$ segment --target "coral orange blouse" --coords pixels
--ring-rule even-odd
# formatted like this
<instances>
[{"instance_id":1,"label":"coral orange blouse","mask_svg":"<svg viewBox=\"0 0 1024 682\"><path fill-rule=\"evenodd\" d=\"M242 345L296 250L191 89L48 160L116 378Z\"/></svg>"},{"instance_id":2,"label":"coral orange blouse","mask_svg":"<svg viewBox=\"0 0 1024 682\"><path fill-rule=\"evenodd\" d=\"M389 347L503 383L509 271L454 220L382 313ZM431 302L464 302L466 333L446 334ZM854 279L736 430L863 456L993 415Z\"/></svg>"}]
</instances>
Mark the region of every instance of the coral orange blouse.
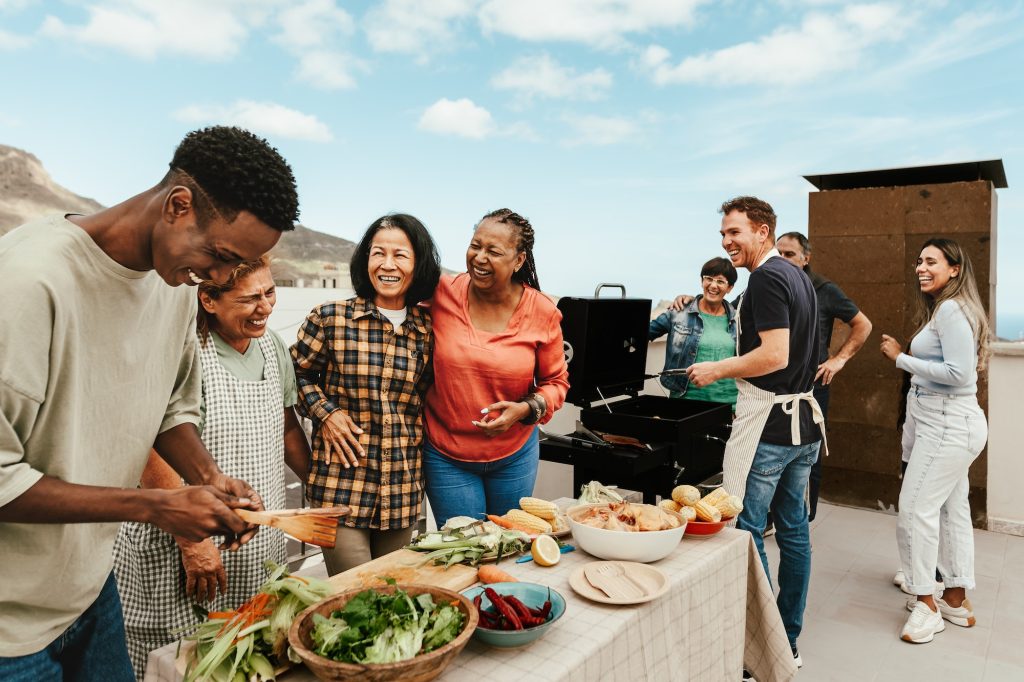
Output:
<instances>
[{"instance_id":1,"label":"coral orange blouse","mask_svg":"<svg viewBox=\"0 0 1024 682\"><path fill-rule=\"evenodd\" d=\"M542 393L548 409L540 423L546 423L563 404L569 386L560 325L561 312L542 292L524 286L524 293L505 330L498 333L484 332L473 327L468 310L469 274L463 273L456 276L444 275L437 288L430 306L435 342L433 365L434 382L426 396L424 417L427 436L436 449L454 459L479 462L493 461L512 454L522 447L535 426L517 423L504 433L489 437L471 423L482 418L481 409L497 401L515 401L532 392Z\"/></svg>"}]
</instances>

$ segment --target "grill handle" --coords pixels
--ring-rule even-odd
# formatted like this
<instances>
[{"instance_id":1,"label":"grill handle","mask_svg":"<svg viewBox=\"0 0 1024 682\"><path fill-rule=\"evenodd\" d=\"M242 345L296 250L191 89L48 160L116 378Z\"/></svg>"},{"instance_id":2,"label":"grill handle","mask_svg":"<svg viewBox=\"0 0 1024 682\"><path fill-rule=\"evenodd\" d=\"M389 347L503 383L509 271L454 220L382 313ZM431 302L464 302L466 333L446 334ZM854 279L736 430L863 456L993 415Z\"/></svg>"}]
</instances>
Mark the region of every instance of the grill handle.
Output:
<instances>
[{"instance_id":1,"label":"grill handle","mask_svg":"<svg viewBox=\"0 0 1024 682\"><path fill-rule=\"evenodd\" d=\"M621 292L621 298L626 298L626 290L624 285L616 283L599 283L595 289L594 297L597 298L600 296L600 291L604 288L618 288Z\"/></svg>"}]
</instances>

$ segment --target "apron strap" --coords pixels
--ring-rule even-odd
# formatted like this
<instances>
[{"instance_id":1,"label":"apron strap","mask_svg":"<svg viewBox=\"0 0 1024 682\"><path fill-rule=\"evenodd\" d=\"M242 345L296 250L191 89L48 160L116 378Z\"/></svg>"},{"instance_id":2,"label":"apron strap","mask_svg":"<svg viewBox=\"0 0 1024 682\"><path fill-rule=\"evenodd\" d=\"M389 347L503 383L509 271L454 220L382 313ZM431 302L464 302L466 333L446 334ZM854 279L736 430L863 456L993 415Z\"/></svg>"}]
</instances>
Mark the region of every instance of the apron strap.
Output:
<instances>
[{"instance_id":1,"label":"apron strap","mask_svg":"<svg viewBox=\"0 0 1024 682\"><path fill-rule=\"evenodd\" d=\"M775 395L774 402L781 405L784 413L791 416L791 437L793 445L798 445L800 441L800 411L799 407L801 400L809 403L812 410L813 423L819 426L822 436L823 448L827 457L827 441L825 425L825 418L818 402L814 397L813 390L797 394Z\"/></svg>"}]
</instances>

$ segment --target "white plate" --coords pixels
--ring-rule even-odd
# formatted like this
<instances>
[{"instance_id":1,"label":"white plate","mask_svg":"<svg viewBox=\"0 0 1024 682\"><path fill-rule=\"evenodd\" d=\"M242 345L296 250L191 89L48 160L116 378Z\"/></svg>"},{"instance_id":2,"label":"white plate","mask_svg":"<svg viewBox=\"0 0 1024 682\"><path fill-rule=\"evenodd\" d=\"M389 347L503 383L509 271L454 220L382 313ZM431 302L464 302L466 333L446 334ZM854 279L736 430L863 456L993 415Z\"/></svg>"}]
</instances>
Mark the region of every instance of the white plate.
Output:
<instances>
[{"instance_id":1,"label":"white plate","mask_svg":"<svg viewBox=\"0 0 1024 682\"><path fill-rule=\"evenodd\" d=\"M647 564L625 561L616 561L612 562L592 562L579 567L572 573L569 579L570 586L580 595L588 599L606 604L623 605L639 604L651 601L663 595L669 589L669 579L663 571ZM616 564L622 567L626 575L646 591L645 596L635 599L613 599L605 593L592 585L587 579L584 572L586 567L594 564Z\"/></svg>"}]
</instances>

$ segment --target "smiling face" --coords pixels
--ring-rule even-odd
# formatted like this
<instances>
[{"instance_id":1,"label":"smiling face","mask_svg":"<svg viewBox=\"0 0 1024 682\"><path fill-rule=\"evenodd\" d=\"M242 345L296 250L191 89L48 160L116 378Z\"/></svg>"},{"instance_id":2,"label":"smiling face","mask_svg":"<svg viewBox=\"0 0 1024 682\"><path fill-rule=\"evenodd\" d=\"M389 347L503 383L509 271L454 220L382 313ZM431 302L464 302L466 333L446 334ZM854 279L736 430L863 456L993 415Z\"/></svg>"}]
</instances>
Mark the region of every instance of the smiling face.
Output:
<instances>
[{"instance_id":1,"label":"smiling face","mask_svg":"<svg viewBox=\"0 0 1024 682\"><path fill-rule=\"evenodd\" d=\"M151 248L153 268L171 286L199 284L203 279L222 283L226 281L234 267L244 261L256 260L275 246L282 234L247 211L240 211L234 221L229 223L216 213L203 228L199 226L190 190L182 186L172 188L166 200L161 222L153 231Z\"/></svg>"},{"instance_id":2,"label":"smiling face","mask_svg":"<svg viewBox=\"0 0 1024 682\"><path fill-rule=\"evenodd\" d=\"M270 268L263 267L239 279L233 288L214 299L204 292L200 292L200 303L206 312L211 314L210 327L220 335L227 343L241 352L248 348L249 340L261 337L266 331L267 320L276 302L276 290Z\"/></svg>"},{"instance_id":3,"label":"smiling face","mask_svg":"<svg viewBox=\"0 0 1024 682\"><path fill-rule=\"evenodd\" d=\"M781 256L801 269L808 264L809 259L796 239L784 236L778 239L776 246Z\"/></svg>"},{"instance_id":4,"label":"smiling face","mask_svg":"<svg viewBox=\"0 0 1024 682\"><path fill-rule=\"evenodd\" d=\"M471 285L479 291L493 291L510 285L512 281L512 274L525 263L526 254L518 250L518 245L514 228L493 219L486 219L477 226L466 254L467 269L471 278Z\"/></svg>"},{"instance_id":5,"label":"smiling face","mask_svg":"<svg viewBox=\"0 0 1024 682\"><path fill-rule=\"evenodd\" d=\"M390 310L399 310L406 307L405 300L406 294L413 282L416 262L413 245L404 231L398 228L385 228L377 231L373 236L370 247L367 268L370 280L375 292L375 303L378 307Z\"/></svg>"},{"instance_id":6,"label":"smiling face","mask_svg":"<svg viewBox=\"0 0 1024 682\"><path fill-rule=\"evenodd\" d=\"M731 292L733 287L723 275L710 275L708 276L702 276L701 284L704 299L709 303L715 306L720 305L727 295Z\"/></svg>"},{"instance_id":7,"label":"smiling face","mask_svg":"<svg viewBox=\"0 0 1024 682\"><path fill-rule=\"evenodd\" d=\"M766 250L769 232L768 225L754 225L747 217L745 213L734 210L723 216L721 226L722 245L731 261L736 268L743 267L753 271Z\"/></svg>"},{"instance_id":8,"label":"smiling face","mask_svg":"<svg viewBox=\"0 0 1024 682\"><path fill-rule=\"evenodd\" d=\"M934 246L927 246L922 250L918 259L915 271L918 277L921 292L933 297L938 296L951 279L960 275L960 266L950 264L941 250Z\"/></svg>"}]
</instances>

